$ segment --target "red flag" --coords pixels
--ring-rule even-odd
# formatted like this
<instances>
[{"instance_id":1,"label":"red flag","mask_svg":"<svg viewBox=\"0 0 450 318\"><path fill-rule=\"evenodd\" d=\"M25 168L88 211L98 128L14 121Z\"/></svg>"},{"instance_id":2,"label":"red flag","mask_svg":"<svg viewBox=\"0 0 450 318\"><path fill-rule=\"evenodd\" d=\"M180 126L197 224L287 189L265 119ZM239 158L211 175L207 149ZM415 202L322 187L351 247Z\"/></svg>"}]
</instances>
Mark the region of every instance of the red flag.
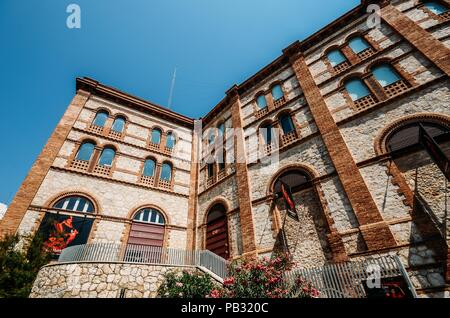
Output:
<instances>
[{"instance_id":1,"label":"red flag","mask_svg":"<svg viewBox=\"0 0 450 318\"><path fill-rule=\"evenodd\" d=\"M298 221L299 219L298 214L295 207L295 203L293 198L292 196L291 189L284 182L280 181L281 183L281 189L285 202L288 215Z\"/></svg>"}]
</instances>

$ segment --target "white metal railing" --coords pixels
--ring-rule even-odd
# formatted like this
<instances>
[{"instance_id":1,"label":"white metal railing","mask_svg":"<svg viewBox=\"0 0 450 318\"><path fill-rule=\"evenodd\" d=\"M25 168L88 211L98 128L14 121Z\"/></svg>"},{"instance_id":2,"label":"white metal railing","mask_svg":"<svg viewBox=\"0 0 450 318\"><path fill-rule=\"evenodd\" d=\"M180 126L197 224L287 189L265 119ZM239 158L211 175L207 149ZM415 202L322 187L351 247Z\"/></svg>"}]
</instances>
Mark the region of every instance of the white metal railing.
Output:
<instances>
[{"instance_id":1,"label":"white metal railing","mask_svg":"<svg viewBox=\"0 0 450 318\"><path fill-rule=\"evenodd\" d=\"M63 250L58 259L58 262L121 262L145 264L155 264L181 266L200 266L207 269L221 278L227 277L227 261L219 256L207 250L197 250L193 251L153 246L149 246L129 244L125 246L114 243L94 243L90 244L78 245L69 247Z\"/></svg>"},{"instance_id":2,"label":"white metal railing","mask_svg":"<svg viewBox=\"0 0 450 318\"><path fill-rule=\"evenodd\" d=\"M417 298L417 295L410 279L402 263L397 255L390 255L378 257L370 257L359 260L332 264L327 264L321 267L297 269L284 274L288 284L293 284L295 279L300 276L313 285L320 293L320 297L325 298L363 298L367 297L363 284L374 277L379 278L386 278L402 276L404 279L413 297Z\"/></svg>"}]
</instances>

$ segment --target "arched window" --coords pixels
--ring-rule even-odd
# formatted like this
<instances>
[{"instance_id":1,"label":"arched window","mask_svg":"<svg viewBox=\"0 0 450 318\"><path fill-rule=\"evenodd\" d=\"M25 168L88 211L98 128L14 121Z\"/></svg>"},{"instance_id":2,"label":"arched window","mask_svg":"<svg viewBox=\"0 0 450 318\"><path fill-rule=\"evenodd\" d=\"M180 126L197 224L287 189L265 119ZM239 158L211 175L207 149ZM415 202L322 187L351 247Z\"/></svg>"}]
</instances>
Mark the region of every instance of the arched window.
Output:
<instances>
[{"instance_id":1,"label":"arched window","mask_svg":"<svg viewBox=\"0 0 450 318\"><path fill-rule=\"evenodd\" d=\"M353 101L355 101L365 97L371 94L371 93L366 85L359 79L352 79L348 81L344 84L344 85L350 96Z\"/></svg>"},{"instance_id":2,"label":"arched window","mask_svg":"<svg viewBox=\"0 0 450 318\"><path fill-rule=\"evenodd\" d=\"M383 87L385 87L394 83L400 80L401 80L401 78L397 73L390 65L386 64L382 64L371 69L373 75L379 84Z\"/></svg>"},{"instance_id":3,"label":"arched window","mask_svg":"<svg viewBox=\"0 0 450 318\"><path fill-rule=\"evenodd\" d=\"M151 208L145 208L136 213L134 217L133 216L133 221L137 221L138 222L156 224L163 225L165 224L165 220L163 214L156 210Z\"/></svg>"},{"instance_id":4,"label":"arched window","mask_svg":"<svg viewBox=\"0 0 450 318\"><path fill-rule=\"evenodd\" d=\"M85 142L80 147L76 156L76 160L89 161L90 161L91 158L94 151L95 146L93 143L89 142Z\"/></svg>"},{"instance_id":5,"label":"arched window","mask_svg":"<svg viewBox=\"0 0 450 318\"><path fill-rule=\"evenodd\" d=\"M120 133L122 133L124 129L125 125L125 118L121 116L119 116L115 118L112 128L113 131Z\"/></svg>"},{"instance_id":6,"label":"arched window","mask_svg":"<svg viewBox=\"0 0 450 318\"><path fill-rule=\"evenodd\" d=\"M171 164L167 163L163 163L162 165L160 179L164 181L170 182L172 177L172 168Z\"/></svg>"},{"instance_id":7,"label":"arched window","mask_svg":"<svg viewBox=\"0 0 450 318\"><path fill-rule=\"evenodd\" d=\"M282 88L279 84L276 84L272 89L272 96L274 101L276 101L284 97L284 94Z\"/></svg>"},{"instance_id":8,"label":"arched window","mask_svg":"<svg viewBox=\"0 0 450 318\"><path fill-rule=\"evenodd\" d=\"M57 209L66 210L68 211L87 212L91 213L94 212L94 206L92 202L84 197L78 196L70 196L59 200L53 207Z\"/></svg>"},{"instance_id":9,"label":"arched window","mask_svg":"<svg viewBox=\"0 0 450 318\"><path fill-rule=\"evenodd\" d=\"M218 128L218 132L220 136L224 136L225 132L225 123L223 122L219 124L217 128Z\"/></svg>"},{"instance_id":10,"label":"arched window","mask_svg":"<svg viewBox=\"0 0 450 318\"><path fill-rule=\"evenodd\" d=\"M265 95L259 95L256 100L257 102L258 107L261 109L265 108L267 107L267 103Z\"/></svg>"},{"instance_id":11,"label":"arched window","mask_svg":"<svg viewBox=\"0 0 450 318\"><path fill-rule=\"evenodd\" d=\"M271 144L273 139L273 128L271 124L266 124L261 127L260 132L262 135L265 143L267 144Z\"/></svg>"},{"instance_id":12,"label":"arched window","mask_svg":"<svg viewBox=\"0 0 450 318\"><path fill-rule=\"evenodd\" d=\"M350 39L348 43L349 46L355 54L361 53L363 51L369 48L371 48L370 47L366 40L361 37L357 36Z\"/></svg>"},{"instance_id":13,"label":"arched window","mask_svg":"<svg viewBox=\"0 0 450 318\"><path fill-rule=\"evenodd\" d=\"M336 49L327 53L327 57L331 65L334 67L342 63L347 61L346 57L344 56L340 50Z\"/></svg>"},{"instance_id":14,"label":"arched window","mask_svg":"<svg viewBox=\"0 0 450 318\"><path fill-rule=\"evenodd\" d=\"M212 178L214 174L214 163L208 163L207 166L208 178Z\"/></svg>"},{"instance_id":15,"label":"arched window","mask_svg":"<svg viewBox=\"0 0 450 318\"><path fill-rule=\"evenodd\" d=\"M427 1L424 5L427 9L434 13L434 14L439 15L446 13L448 10L448 8L444 5L436 1Z\"/></svg>"},{"instance_id":16,"label":"arched window","mask_svg":"<svg viewBox=\"0 0 450 318\"><path fill-rule=\"evenodd\" d=\"M161 130L157 128L156 128L152 130L151 142L154 144L160 144L161 138Z\"/></svg>"},{"instance_id":17,"label":"arched window","mask_svg":"<svg viewBox=\"0 0 450 318\"><path fill-rule=\"evenodd\" d=\"M112 148L105 148L103 150L99 160L99 165L102 166L112 166L113 161L115 156L115 150Z\"/></svg>"},{"instance_id":18,"label":"arched window","mask_svg":"<svg viewBox=\"0 0 450 318\"><path fill-rule=\"evenodd\" d=\"M311 180L310 176L305 172L298 170L293 170L285 172L278 177L274 185L274 189L273 189L275 194L281 193L281 185L283 181L287 186L291 187L292 192L294 192L301 188Z\"/></svg>"},{"instance_id":19,"label":"arched window","mask_svg":"<svg viewBox=\"0 0 450 318\"><path fill-rule=\"evenodd\" d=\"M152 159L147 159L144 164L143 176L149 177L153 177L155 174L155 170L156 164L154 160Z\"/></svg>"},{"instance_id":20,"label":"arched window","mask_svg":"<svg viewBox=\"0 0 450 318\"><path fill-rule=\"evenodd\" d=\"M415 122L403 126L394 131L390 134L386 140L386 147L389 152L393 152L401 150L408 148L420 147L419 142L419 123L423 126L430 136L434 138L438 142L450 140L450 131L447 127L433 123L425 122Z\"/></svg>"},{"instance_id":21,"label":"arched window","mask_svg":"<svg viewBox=\"0 0 450 318\"><path fill-rule=\"evenodd\" d=\"M109 116L109 114L105 111L99 111L96 115L94 120L93 125L100 127L104 127Z\"/></svg>"},{"instance_id":22,"label":"arched window","mask_svg":"<svg viewBox=\"0 0 450 318\"><path fill-rule=\"evenodd\" d=\"M166 148L173 149L175 145L175 138L173 134L169 132L166 137Z\"/></svg>"},{"instance_id":23,"label":"arched window","mask_svg":"<svg viewBox=\"0 0 450 318\"><path fill-rule=\"evenodd\" d=\"M208 144L210 145L214 143L215 139L215 134L214 129L210 128L208 134Z\"/></svg>"},{"instance_id":24,"label":"arched window","mask_svg":"<svg viewBox=\"0 0 450 318\"><path fill-rule=\"evenodd\" d=\"M280 123L284 134L287 134L295 130L292 120L291 116L289 114L285 114L280 117Z\"/></svg>"}]
</instances>

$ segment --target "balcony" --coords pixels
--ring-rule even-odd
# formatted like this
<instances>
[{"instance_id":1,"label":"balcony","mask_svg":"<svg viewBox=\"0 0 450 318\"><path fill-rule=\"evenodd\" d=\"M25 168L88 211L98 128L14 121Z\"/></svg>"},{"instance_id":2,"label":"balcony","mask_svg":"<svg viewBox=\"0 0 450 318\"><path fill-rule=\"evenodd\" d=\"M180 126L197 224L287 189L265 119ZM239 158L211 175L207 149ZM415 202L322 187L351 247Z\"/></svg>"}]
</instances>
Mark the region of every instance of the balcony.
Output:
<instances>
[{"instance_id":1,"label":"balcony","mask_svg":"<svg viewBox=\"0 0 450 318\"><path fill-rule=\"evenodd\" d=\"M384 90L386 94L389 98L393 97L401 93L409 88L407 84L404 80L400 80L385 87L384 86Z\"/></svg>"},{"instance_id":2,"label":"balcony","mask_svg":"<svg viewBox=\"0 0 450 318\"><path fill-rule=\"evenodd\" d=\"M371 47L370 47L366 49L357 54L358 57L361 61L366 59L370 57L371 56L377 52Z\"/></svg>"},{"instance_id":3,"label":"balcony","mask_svg":"<svg viewBox=\"0 0 450 318\"><path fill-rule=\"evenodd\" d=\"M154 177L150 176L141 176L140 179L140 183L143 185L153 187L154 185L154 181L155 181Z\"/></svg>"},{"instance_id":4,"label":"balcony","mask_svg":"<svg viewBox=\"0 0 450 318\"><path fill-rule=\"evenodd\" d=\"M217 177L218 181L219 181L225 178L227 174L226 175L226 170L225 168L221 170L218 173Z\"/></svg>"},{"instance_id":5,"label":"balcony","mask_svg":"<svg viewBox=\"0 0 450 318\"><path fill-rule=\"evenodd\" d=\"M148 147L151 150L156 151L160 151L160 144L156 144L156 143L149 142Z\"/></svg>"},{"instance_id":6,"label":"balcony","mask_svg":"<svg viewBox=\"0 0 450 318\"><path fill-rule=\"evenodd\" d=\"M81 160L74 159L71 164L70 167L77 170L83 171L87 171L89 167L89 161Z\"/></svg>"},{"instance_id":7,"label":"balcony","mask_svg":"<svg viewBox=\"0 0 450 318\"><path fill-rule=\"evenodd\" d=\"M350 67L351 65L349 61L347 60L333 67L334 73L337 74L338 74L344 71Z\"/></svg>"},{"instance_id":8,"label":"balcony","mask_svg":"<svg viewBox=\"0 0 450 318\"><path fill-rule=\"evenodd\" d=\"M213 175L212 177L208 177L206 183L206 185L208 188L215 184L215 178Z\"/></svg>"},{"instance_id":9,"label":"balcony","mask_svg":"<svg viewBox=\"0 0 450 318\"><path fill-rule=\"evenodd\" d=\"M111 130L108 135L111 138L119 140L122 140L123 136L123 133L121 132L116 132L118 131Z\"/></svg>"},{"instance_id":10,"label":"balcony","mask_svg":"<svg viewBox=\"0 0 450 318\"><path fill-rule=\"evenodd\" d=\"M96 165L93 172L95 174L97 174L106 176L110 176L111 174L111 170L112 170L111 166L100 165Z\"/></svg>"},{"instance_id":11,"label":"balcony","mask_svg":"<svg viewBox=\"0 0 450 318\"><path fill-rule=\"evenodd\" d=\"M290 132L281 136L281 142L282 146L286 146L286 145L290 144L298 139L298 138L297 134L295 130L294 130Z\"/></svg>"},{"instance_id":12,"label":"balcony","mask_svg":"<svg viewBox=\"0 0 450 318\"><path fill-rule=\"evenodd\" d=\"M88 131L98 134L103 134L104 129L105 128L101 126L97 126L92 124L92 125L89 126Z\"/></svg>"},{"instance_id":13,"label":"balcony","mask_svg":"<svg viewBox=\"0 0 450 318\"><path fill-rule=\"evenodd\" d=\"M266 108L263 108L259 110L255 113L255 118L258 119L264 117L268 112L268 107L264 107Z\"/></svg>"},{"instance_id":14,"label":"balcony","mask_svg":"<svg viewBox=\"0 0 450 318\"><path fill-rule=\"evenodd\" d=\"M274 150L278 149L277 145L273 142L272 143L263 145L262 148L263 146L263 154L267 156L271 154Z\"/></svg>"},{"instance_id":15,"label":"balcony","mask_svg":"<svg viewBox=\"0 0 450 318\"><path fill-rule=\"evenodd\" d=\"M354 105L357 111L361 111L366 109L369 108L377 103L376 99L375 98L372 94L369 95L354 101Z\"/></svg>"},{"instance_id":16,"label":"balcony","mask_svg":"<svg viewBox=\"0 0 450 318\"><path fill-rule=\"evenodd\" d=\"M158 182L158 187L161 188L168 190L172 190L172 182L169 180L164 180L160 179Z\"/></svg>"},{"instance_id":17,"label":"balcony","mask_svg":"<svg viewBox=\"0 0 450 318\"><path fill-rule=\"evenodd\" d=\"M286 102L286 98L284 96L274 101L274 108L278 108L283 106Z\"/></svg>"}]
</instances>

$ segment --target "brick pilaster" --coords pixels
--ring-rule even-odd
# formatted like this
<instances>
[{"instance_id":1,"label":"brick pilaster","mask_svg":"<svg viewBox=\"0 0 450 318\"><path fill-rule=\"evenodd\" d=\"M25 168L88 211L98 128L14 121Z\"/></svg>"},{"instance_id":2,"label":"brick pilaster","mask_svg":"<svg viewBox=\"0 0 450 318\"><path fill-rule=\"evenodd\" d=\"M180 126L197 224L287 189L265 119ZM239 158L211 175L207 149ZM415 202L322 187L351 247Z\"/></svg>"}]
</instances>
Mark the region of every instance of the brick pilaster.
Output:
<instances>
[{"instance_id":1,"label":"brick pilaster","mask_svg":"<svg viewBox=\"0 0 450 318\"><path fill-rule=\"evenodd\" d=\"M431 34L409 18L393 6L389 4L381 9L381 17L387 24L395 30L420 52L430 60L445 73L449 76L450 74L450 50L440 41Z\"/></svg>"},{"instance_id":2,"label":"brick pilaster","mask_svg":"<svg viewBox=\"0 0 450 318\"><path fill-rule=\"evenodd\" d=\"M49 170L80 113L90 95L90 94L79 89L65 113L55 129L20 187L0 224L0 238L7 234L11 234L16 232L24 216Z\"/></svg>"},{"instance_id":3,"label":"brick pilaster","mask_svg":"<svg viewBox=\"0 0 450 318\"><path fill-rule=\"evenodd\" d=\"M201 125L199 132L196 125L194 123L194 130L192 136L191 159L191 168L189 188L188 214L187 221L187 233L186 250L195 250L196 246L197 208L198 183L199 167L199 160L201 141Z\"/></svg>"},{"instance_id":4,"label":"brick pilaster","mask_svg":"<svg viewBox=\"0 0 450 318\"><path fill-rule=\"evenodd\" d=\"M227 93L231 98L231 105L232 123L235 130L235 161L236 179L238 191L239 209L243 248L243 253L250 257L256 255L256 248L251 195L248 173L244 134L242 130L243 125L242 121L240 101L235 87Z\"/></svg>"},{"instance_id":5,"label":"brick pilaster","mask_svg":"<svg viewBox=\"0 0 450 318\"><path fill-rule=\"evenodd\" d=\"M322 96L319 88L316 84L301 53L297 55L298 49L294 46L285 50L285 54L288 54L294 71L309 105L311 113L319 130L330 157L360 225L360 230L369 249L376 249L380 248L380 244L384 247L391 247L396 246L396 242L386 222L383 221L382 217L346 144Z\"/></svg>"}]
</instances>

